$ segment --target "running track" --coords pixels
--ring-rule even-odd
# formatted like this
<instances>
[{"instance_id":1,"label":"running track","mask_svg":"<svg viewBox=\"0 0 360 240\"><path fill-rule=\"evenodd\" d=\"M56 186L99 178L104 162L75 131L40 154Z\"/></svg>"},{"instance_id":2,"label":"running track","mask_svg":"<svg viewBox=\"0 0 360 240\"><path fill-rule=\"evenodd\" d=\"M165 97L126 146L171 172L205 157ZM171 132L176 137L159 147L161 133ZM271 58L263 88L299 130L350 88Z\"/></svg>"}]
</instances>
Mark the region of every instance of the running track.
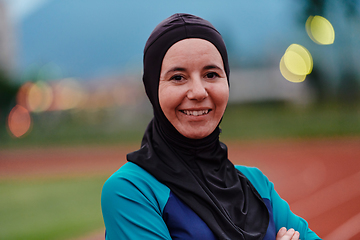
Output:
<instances>
[{"instance_id":1,"label":"running track","mask_svg":"<svg viewBox=\"0 0 360 240\"><path fill-rule=\"evenodd\" d=\"M288 201L293 212L305 218L308 222L310 227L321 237L325 240L360 240L360 138L340 138L342 139L302 140L291 140L252 142L235 142L227 143L229 150L229 159L236 164L240 164L259 167L275 185L276 189L282 197ZM110 147L90 147L33 149L11 150L0 150L0 178L50 177L85 174L111 174L125 162L125 154L130 151L135 150L137 146L130 146L124 147L112 146ZM81 238L81 240L98 240L103 239L102 229L91 235Z\"/></svg>"}]
</instances>

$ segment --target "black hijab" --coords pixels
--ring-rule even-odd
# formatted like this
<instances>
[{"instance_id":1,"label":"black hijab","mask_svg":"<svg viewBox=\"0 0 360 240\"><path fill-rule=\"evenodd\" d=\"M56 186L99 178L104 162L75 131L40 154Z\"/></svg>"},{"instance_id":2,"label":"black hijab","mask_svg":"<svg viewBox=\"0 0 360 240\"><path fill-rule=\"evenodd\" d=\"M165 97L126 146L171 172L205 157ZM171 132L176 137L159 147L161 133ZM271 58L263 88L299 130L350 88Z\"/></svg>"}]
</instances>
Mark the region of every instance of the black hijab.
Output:
<instances>
[{"instance_id":1,"label":"black hijab","mask_svg":"<svg viewBox=\"0 0 360 240\"><path fill-rule=\"evenodd\" d=\"M158 90L162 61L167 51L174 43L187 38L201 38L213 43L221 55L228 80L229 80L229 69L226 48L220 33L206 20L189 14L174 14L160 23L152 32L146 44L144 51L144 67L143 80L146 92L152 104L154 112L154 117L146 129L140 149L127 155L127 160L138 165L153 175L156 179L170 188L172 192L202 218L217 237L218 239L257 240L263 239L267 229L269 220L268 211L260 196L248 179L240 172L236 170L234 166L228 159L226 145L219 141L220 130L218 126L210 135L202 139L189 139L180 134L167 119L161 109L158 98Z\"/></svg>"}]
</instances>

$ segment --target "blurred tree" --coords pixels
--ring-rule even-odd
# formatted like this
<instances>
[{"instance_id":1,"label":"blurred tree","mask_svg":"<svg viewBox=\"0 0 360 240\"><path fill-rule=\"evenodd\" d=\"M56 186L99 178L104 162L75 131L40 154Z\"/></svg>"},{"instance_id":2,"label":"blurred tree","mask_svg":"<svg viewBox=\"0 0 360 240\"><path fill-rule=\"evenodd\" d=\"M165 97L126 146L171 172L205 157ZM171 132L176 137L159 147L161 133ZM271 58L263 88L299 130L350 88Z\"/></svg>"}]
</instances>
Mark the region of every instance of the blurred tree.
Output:
<instances>
[{"instance_id":1,"label":"blurred tree","mask_svg":"<svg viewBox=\"0 0 360 240\"><path fill-rule=\"evenodd\" d=\"M358 63L356 64L354 47L356 46L356 42L360 42L358 38L357 40L354 33L360 31L360 29L356 29L356 25L360 20L360 14L358 10L359 2L358 0L343 0L344 9L348 27L347 32L349 35L344 38L345 42L344 43L346 46L345 51L339 50L339 54L342 54L341 60L342 64L341 69L341 73L340 82L338 90L338 97L341 102L351 106L355 106L359 103L360 97L360 82L359 84L360 77L356 71Z\"/></svg>"},{"instance_id":2,"label":"blurred tree","mask_svg":"<svg viewBox=\"0 0 360 240\"><path fill-rule=\"evenodd\" d=\"M304 13L302 17L305 19L302 19L302 23L305 23L306 19L311 15L318 15L323 16L325 11L326 1L327 0L306 0L305 2Z\"/></svg>"},{"instance_id":3,"label":"blurred tree","mask_svg":"<svg viewBox=\"0 0 360 240\"><path fill-rule=\"evenodd\" d=\"M315 99L316 103L323 103L327 101L329 97L329 89L317 66L314 66L312 71L308 78L307 77L307 81L315 93Z\"/></svg>"},{"instance_id":4,"label":"blurred tree","mask_svg":"<svg viewBox=\"0 0 360 240\"><path fill-rule=\"evenodd\" d=\"M6 119L6 118L13 106L15 106L16 102L16 95L18 91L19 87L18 85L14 84L11 83L10 78L4 71L0 70L0 123L2 126Z\"/></svg>"},{"instance_id":5,"label":"blurred tree","mask_svg":"<svg viewBox=\"0 0 360 240\"><path fill-rule=\"evenodd\" d=\"M340 33L342 46L337 48L337 53L339 61L340 75L339 83L336 90L338 98L342 103L351 104L358 102L360 99L360 90L359 77L356 71L355 60L354 54L355 54L354 48L355 44L353 41L357 41L354 34L357 31L355 23L359 21L359 0L344 0L336 2L343 8L346 24L348 29L342 29L342 37ZM319 15L325 17L330 3L335 3L331 0L305 0L303 11L300 18L301 25L303 26L309 16ZM311 85L313 85L318 100L324 100L326 95L330 95L325 80L324 82L325 77L318 71L316 71L309 80ZM338 17L342 17L340 13Z\"/></svg>"},{"instance_id":6,"label":"blurred tree","mask_svg":"<svg viewBox=\"0 0 360 240\"><path fill-rule=\"evenodd\" d=\"M359 81L358 83L359 78L355 73L355 71L343 71L341 77L341 79L338 90L338 95L340 102L349 106L354 106L354 107L358 106L358 105L360 98L360 86Z\"/></svg>"}]
</instances>

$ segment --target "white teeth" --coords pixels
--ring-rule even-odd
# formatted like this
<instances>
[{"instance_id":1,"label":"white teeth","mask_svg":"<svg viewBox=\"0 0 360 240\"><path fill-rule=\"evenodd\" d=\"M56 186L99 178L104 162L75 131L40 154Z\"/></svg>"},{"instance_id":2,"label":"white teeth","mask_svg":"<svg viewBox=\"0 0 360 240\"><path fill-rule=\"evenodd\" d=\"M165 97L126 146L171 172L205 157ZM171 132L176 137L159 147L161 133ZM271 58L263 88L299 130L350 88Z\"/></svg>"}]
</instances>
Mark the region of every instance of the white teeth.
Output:
<instances>
[{"instance_id":1,"label":"white teeth","mask_svg":"<svg viewBox=\"0 0 360 240\"><path fill-rule=\"evenodd\" d=\"M206 114L210 111L209 110L193 111L185 110L183 110L181 111L187 115L199 116L202 115Z\"/></svg>"}]
</instances>

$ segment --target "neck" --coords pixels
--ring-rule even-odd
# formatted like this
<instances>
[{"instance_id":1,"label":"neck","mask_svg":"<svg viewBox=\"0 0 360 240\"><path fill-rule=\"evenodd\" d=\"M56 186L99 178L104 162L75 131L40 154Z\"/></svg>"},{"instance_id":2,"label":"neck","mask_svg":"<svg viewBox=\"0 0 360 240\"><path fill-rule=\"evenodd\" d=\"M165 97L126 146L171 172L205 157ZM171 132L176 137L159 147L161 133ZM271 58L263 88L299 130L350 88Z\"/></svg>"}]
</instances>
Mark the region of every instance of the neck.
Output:
<instances>
[{"instance_id":1,"label":"neck","mask_svg":"<svg viewBox=\"0 0 360 240\"><path fill-rule=\"evenodd\" d=\"M169 143L174 150L179 151L186 153L191 154L197 153L210 148L214 147L219 144L219 138L220 130L217 126L214 131L209 135L204 138L200 139L194 139L188 138L179 133L168 120L160 117L155 116L153 122L154 120L154 126L165 141Z\"/></svg>"}]
</instances>

